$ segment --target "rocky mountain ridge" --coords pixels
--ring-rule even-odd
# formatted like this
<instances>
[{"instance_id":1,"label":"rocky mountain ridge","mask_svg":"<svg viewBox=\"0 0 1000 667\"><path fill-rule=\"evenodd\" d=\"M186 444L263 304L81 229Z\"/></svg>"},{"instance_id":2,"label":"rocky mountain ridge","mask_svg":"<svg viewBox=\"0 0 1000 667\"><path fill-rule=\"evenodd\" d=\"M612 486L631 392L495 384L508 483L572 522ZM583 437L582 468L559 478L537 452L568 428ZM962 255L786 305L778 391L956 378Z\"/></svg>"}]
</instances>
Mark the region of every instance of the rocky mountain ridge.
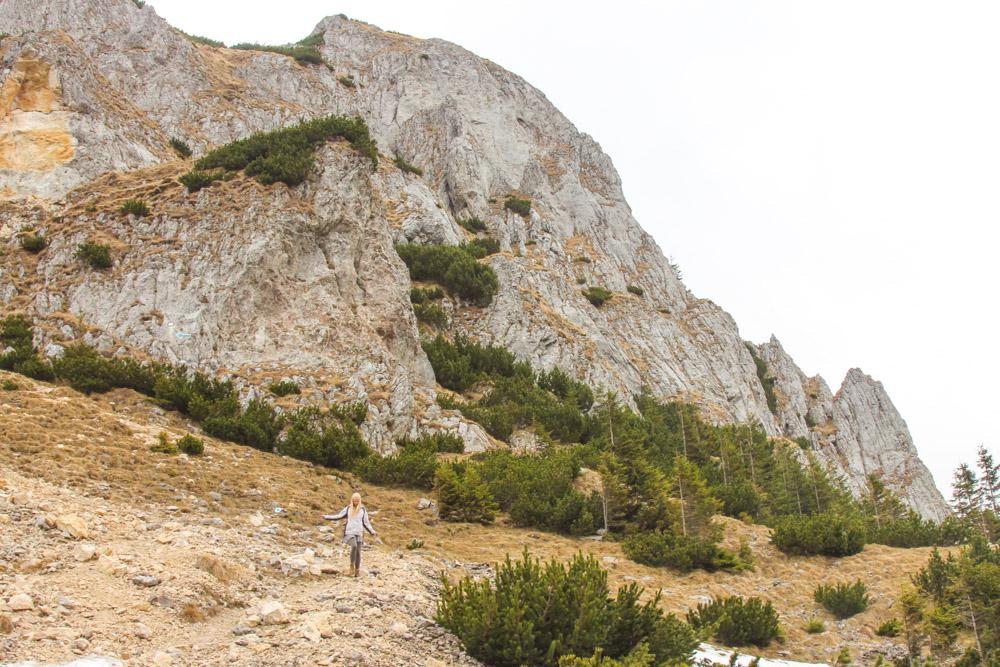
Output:
<instances>
[{"instance_id":1,"label":"rocky mountain ridge","mask_svg":"<svg viewBox=\"0 0 1000 667\"><path fill-rule=\"evenodd\" d=\"M924 516L941 519L949 512L882 385L853 369L835 396L821 378L807 378L775 340L752 348L774 380L773 413L753 357L731 317L712 302L692 296L650 236L634 221L609 158L525 80L446 41L413 39L340 16L325 18L315 29L326 66L304 66L281 54L216 48L194 42L157 16L153 7L124 0L9 0L0 7L0 62L0 189L6 198L0 238L14 247L18 230L27 223L44 232L53 245L35 261L8 253L0 259L0 304L44 320L45 342L85 337L107 351L128 350L236 375L251 390L265 378L300 376L310 388L305 400L364 399L372 406L365 434L381 449L422 427L458 430L477 448L489 443L481 429L434 405L435 387L409 303L407 270L391 249L396 242L457 244L468 235L455 220L479 216L503 250L487 260L498 275L501 290L487 309L453 303L453 329L507 348L539 368L560 367L593 385L629 396L640 390L693 402L718 421L757 421L772 435L804 437L860 491L867 473L877 472ZM243 179L188 196L175 179L186 168L171 155L167 139L182 136L196 151L330 112L363 115L384 155L399 155L423 169L422 177L404 174L385 161L374 174L365 173L360 160L334 145L320 152L316 173L300 188L266 187ZM70 248L96 233L116 244L116 266L106 277L83 273L71 261ZM152 216L138 221L116 213L125 198L140 195L152 203ZM581 296L580 284L606 287L615 297L598 309ZM511 192L532 200L531 213L522 217L502 207Z\"/></svg>"}]
</instances>

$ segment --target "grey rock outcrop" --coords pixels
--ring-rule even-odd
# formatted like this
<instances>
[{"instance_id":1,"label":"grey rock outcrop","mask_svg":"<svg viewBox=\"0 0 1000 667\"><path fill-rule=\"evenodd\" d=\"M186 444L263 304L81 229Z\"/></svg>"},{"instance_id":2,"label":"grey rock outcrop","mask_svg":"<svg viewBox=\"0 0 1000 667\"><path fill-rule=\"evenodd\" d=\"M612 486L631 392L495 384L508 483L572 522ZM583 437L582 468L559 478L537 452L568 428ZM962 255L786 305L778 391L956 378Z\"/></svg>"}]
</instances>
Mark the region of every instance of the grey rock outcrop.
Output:
<instances>
[{"instance_id":1,"label":"grey rock outcrop","mask_svg":"<svg viewBox=\"0 0 1000 667\"><path fill-rule=\"evenodd\" d=\"M0 7L5 85L30 61L44 61L52 105L64 118L73 152L39 168L0 167L0 188L13 198L29 195L73 201L60 226L47 229L55 241L33 276L0 260L0 297L6 306L24 308L37 317L82 316L106 350L121 346L235 375L250 385L270 373L312 374L320 398L351 396L373 404L367 434L384 447L396 436L430 423L459 431L477 450L490 445L485 434L433 405L434 385L407 299L408 279L390 244L398 241L457 244L468 235L453 221L477 215L504 251L487 259L499 277L501 290L488 309L462 307L455 314L453 328L508 348L540 368L559 366L594 386L630 396L644 388L661 397L682 397L718 421L757 421L772 435L811 436L820 453L854 479L884 459L896 488L927 517L947 510L919 461L902 421L873 385L850 382L835 401L823 380L805 378L779 346L760 346L784 398L772 415L754 363L733 319L716 304L691 295L654 241L634 220L609 157L525 80L449 42L411 38L335 15L317 25L327 66L308 67L279 54L215 48L194 43L145 7L126 0L7 0ZM164 193L181 167L148 170L144 185L104 173L136 169L171 160L167 138L180 136L199 151L259 131L334 112L364 116L384 155L399 154L425 171L419 179L385 166L370 177L361 175L346 152L326 149L315 175L298 191L244 184L240 210L227 210L208 192L178 199L181 218L168 211L143 221L112 219L109 192L126 184ZM68 279L70 247L98 229L123 244L113 280L77 275ZM12 243L14 231L39 215L23 203L11 211L0 237ZM0 150L24 109L0 97ZM581 294L581 286L603 286L615 296L598 309ZM844 440L835 447L813 435L806 416L819 429L831 423ZM509 193L532 200L531 213L523 217L503 208ZM86 213L85 193L106 203L96 215ZM38 134L19 138L43 146ZM349 74L356 86L338 81Z\"/></svg>"}]
</instances>

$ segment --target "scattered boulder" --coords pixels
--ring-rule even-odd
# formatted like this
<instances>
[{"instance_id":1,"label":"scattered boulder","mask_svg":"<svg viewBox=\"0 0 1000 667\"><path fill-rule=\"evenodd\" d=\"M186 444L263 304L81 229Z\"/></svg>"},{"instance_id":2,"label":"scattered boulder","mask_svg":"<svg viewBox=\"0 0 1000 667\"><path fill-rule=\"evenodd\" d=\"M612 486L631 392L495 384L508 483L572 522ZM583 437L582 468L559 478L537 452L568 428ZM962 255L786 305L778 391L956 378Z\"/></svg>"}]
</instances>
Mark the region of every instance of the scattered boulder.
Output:
<instances>
[{"instance_id":1,"label":"scattered boulder","mask_svg":"<svg viewBox=\"0 0 1000 667\"><path fill-rule=\"evenodd\" d=\"M81 543L76 546L73 551L73 556L76 561L81 562L86 562L95 559L97 556L97 549L93 544Z\"/></svg>"},{"instance_id":2,"label":"scattered boulder","mask_svg":"<svg viewBox=\"0 0 1000 667\"><path fill-rule=\"evenodd\" d=\"M150 639L152 636L152 631L147 626L142 623L138 623L134 626L133 633L137 638L142 639Z\"/></svg>"},{"instance_id":3,"label":"scattered boulder","mask_svg":"<svg viewBox=\"0 0 1000 667\"><path fill-rule=\"evenodd\" d=\"M140 574L133 577L131 582L142 587L154 587L160 584L161 580L157 577L152 575L144 575Z\"/></svg>"},{"instance_id":4,"label":"scattered boulder","mask_svg":"<svg viewBox=\"0 0 1000 667\"><path fill-rule=\"evenodd\" d=\"M56 517L55 524L56 528L66 534L75 539L88 539L89 533L87 523L81 518L74 514L67 514Z\"/></svg>"},{"instance_id":5,"label":"scattered boulder","mask_svg":"<svg viewBox=\"0 0 1000 667\"><path fill-rule=\"evenodd\" d=\"M259 607L258 614L263 624L268 625L273 625L286 624L290 622L290 614L283 604L275 600L265 600Z\"/></svg>"},{"instance_id":6,"label":"scattered boulder","mask_svg":"<svg viewBox=\"0 0 1000 667\"><path fill-rule=\"evenodd\" d=\"M34 609L34 602L31 596L24 593L20 593L13 596L8 600L8 604L12 611L26 611Z\"/></svg>"},{"instance_id":7,"label":"scattered boulder","mask_svg":"<svg viewBox=\"0 0 1000 667\"><path fill-rule=\"evenodd\" d=\"M424 510L432 507L433 503L430 499L422 497L418 501L416 506L418 510Z\"/></svg>"},{"instance_id":8,"label":"scattered boulder","mask_svg":"<svg viewBox=\"0 0 1000 667\"><path fill-rule=\"evenodd\" d=\"M13 620L8 616L4 614L0 614L0 634L9 634L13 632L14 627Z\"/></svg>"}]
</instances>

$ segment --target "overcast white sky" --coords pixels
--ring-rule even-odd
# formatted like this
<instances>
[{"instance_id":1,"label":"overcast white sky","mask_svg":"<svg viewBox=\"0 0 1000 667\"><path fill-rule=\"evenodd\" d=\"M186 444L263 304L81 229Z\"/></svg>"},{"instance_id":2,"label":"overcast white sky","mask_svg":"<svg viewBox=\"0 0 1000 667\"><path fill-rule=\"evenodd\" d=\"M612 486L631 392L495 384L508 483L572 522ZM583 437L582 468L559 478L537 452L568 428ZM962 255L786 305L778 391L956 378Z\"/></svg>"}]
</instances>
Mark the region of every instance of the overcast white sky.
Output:
<instances>
[{"instance_id":1,"label":"overcast white sky","mask_svg":"<svg viewBox=\"0 0 1000 667\"><path fill-rule=\"evenodd\" d=\"M340 13L406 34L451 40L527 78L582 130L595 137L614 161L637 219L681 265L686 283L697 295L712 299L734 315L745 338L760 342L774 332L807 374L821 373L836 392L847 369L856 365L883 382L910 427L920 453L947 495L952 469L962 460L971 462L980 441L1000 455L994 420L1000 369L997 335L998 247L1000 211L1000 3L988 1L778 1L522 2L323 0L252 2L245 0L151 0L160 15L182 30L227 42L287 43L305 37L323 16Z\"/></svg>"}]
</instances>

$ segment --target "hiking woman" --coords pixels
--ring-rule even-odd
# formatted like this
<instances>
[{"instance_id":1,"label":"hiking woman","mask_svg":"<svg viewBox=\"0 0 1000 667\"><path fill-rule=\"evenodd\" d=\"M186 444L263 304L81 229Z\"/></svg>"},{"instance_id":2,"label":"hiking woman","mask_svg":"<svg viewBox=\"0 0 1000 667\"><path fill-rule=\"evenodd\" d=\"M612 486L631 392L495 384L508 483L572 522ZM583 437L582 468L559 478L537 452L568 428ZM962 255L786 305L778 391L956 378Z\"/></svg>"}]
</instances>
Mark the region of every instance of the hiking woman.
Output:
<instances>
[{"instance_id":1,"label":"hiking woman","mask_svg":"<svg viewBox=\"0 0 1000 667\"><path fill-rule=\"evenodd\" d=\"M368 531L373 536L377 535L369 520L367 509L361 503L361 497L359 493L354 493L351 498L351 503L335 515L324 515L324 519L331 520L347 519L344 530L344 543L350 545L351 549L350 556L350 576L359 577L362 544L364 531Z\"/></svg>"}]
</instances>

